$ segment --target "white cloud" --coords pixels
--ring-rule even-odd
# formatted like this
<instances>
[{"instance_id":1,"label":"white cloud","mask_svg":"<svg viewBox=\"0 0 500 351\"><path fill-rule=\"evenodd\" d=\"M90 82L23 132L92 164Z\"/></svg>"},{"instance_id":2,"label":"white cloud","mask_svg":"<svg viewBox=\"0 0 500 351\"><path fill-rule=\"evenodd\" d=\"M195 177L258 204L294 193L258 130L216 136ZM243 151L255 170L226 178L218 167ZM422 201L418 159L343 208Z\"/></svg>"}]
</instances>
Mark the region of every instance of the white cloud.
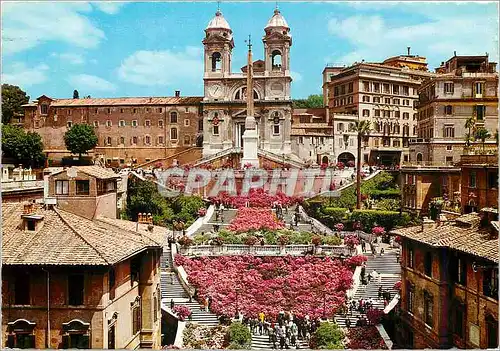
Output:
<instances>
[{"instance_id":1,"label":"white cloud","mask_svg":"<svg viewBox=\"0 0 500 351\"><path fill-rule=\"evenodd\" d=\"M101 11L108 14L114 14L118 13L121 8L126 4L122 2L101 1L99 2L93 2L92 5L96 7Z\"/></svg>"},{"instance_id":2,"label":"white cloud","mask_svg":"<svg viewBox=\"0 0 500 351\"><path fill-rule=\"evenodd\" d=\"M56 41L84 48L96 48L105 37L104 32L95 25L88 17L88 13L92 11L91 3L81 2L3 2L2 7L2 41L4 54L11 54L32 48L45 42ZM108 7L105 12L115 11Z\"/></svg>"},{"instance_id":3,"label":"white cloud","mask_svg":"<svg viewBox=\"0 0 500 351\"><path fill-rule=\"evenodd\" d=\"M421 23L397 26L391 25L383 18L377 15L358 15L341 19L332 18L328 23L328 29L329 33L348 42L351 47L351 51L343 53L333 58L330 55L329 60L349 65L363 59L367 61L380 61L393 55L406 54L406 48L410 45L412 53L426 56L433 65L452 57L455 50L460 55L484 54L488 50L493 61L498 59L498 46L497 23L493 17L466 16L458 15L448 16L444 15L439 16L434 13L433 18Z\"/></svg>"},{"instance_id":4,"label":"white cloud","mask_svg":"<svg viewBox=\"0 0 500 351\"><path fill-rule=\"evenodd\" d=\"M51 56L54 57L58 58L60 61L75 65L80 65L84 63L85 63L85 59L82 55L73 53L52 53Z\"/></svg>"},{"instance_id":5,"label":"white cloud","mask_svg":"<svg viewBox=\"0 0 500 351\"><path fill-rule=\"evenodd\" d=\"M126 58L118 69L118 77L124 81L140 85L150 86L159 85L179 84L179 82L192 81L199 81L199 77L203 75L203 57L201 49L196 47L186 47L183 51L175 52L170 50L158 51L138 51Z\"/></svg>"},{"instance_id":6,"label":"white cloud","mask_svg":"<svg viewBox=\"0 0 500 351\"><path fill-rule=\"evenodd\" d=\"M10 65L6 71L6 73L2 73L2 83L7 83L20 86L24 88L39 84L45 82L48 78L47 72L50 68L45 64L40 64L36 66L32 67L27 67L25 63L21 62L17 62Z\"/></svg>"},{"instance_id":7,"label":"white cloud","mask_svg":"<svg viewBox=\"0 0 500 351\"><path fill-rule=\"evenodd\" d=\"M107 92L116 90L116 86L111 82L99 77L91 75L85 74L81 74L77 75L73 75L69 77L68 82L77 89L89 91L98 91Z\"/></svg>"},{"instance_id":8,"label":"white cloud","mask_svg":"<svg viewBox=\"0 0 500 351\"><path fill-rule=\"evenodd\" d=\"M294 82L298 82L302 81L302 77L303 78L301 74L297 72L293 71L291 71L290 74Z\"/></svg>"}]
</instances>

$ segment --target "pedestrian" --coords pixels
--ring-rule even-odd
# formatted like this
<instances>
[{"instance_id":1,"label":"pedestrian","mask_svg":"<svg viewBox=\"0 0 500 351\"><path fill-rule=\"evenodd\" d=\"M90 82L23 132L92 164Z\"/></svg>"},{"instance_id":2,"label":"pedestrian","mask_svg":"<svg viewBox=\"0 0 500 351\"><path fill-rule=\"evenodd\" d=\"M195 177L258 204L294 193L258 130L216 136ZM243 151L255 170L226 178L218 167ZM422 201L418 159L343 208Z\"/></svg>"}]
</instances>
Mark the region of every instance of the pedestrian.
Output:
<instances>
[{"instance_id":1,"label":"pedestrian","mask_svg":"<svg viewBox=\"0 0 500 351\"><path fill-rule=\"evenodd\" d=\"M175 301L174 303L173 297L170 302L170 307L172 311L174 307L175 305Z\"/></svg>"},{"instance_id":2,"label":"pedestrian","mask_svg":"<svg viewBox=\"0 0 500 351\"><path fill-rule=\"evenodd\" d=\"M382 289L383 289L382 286L383 285L380 285L378 291L378 298L381 299L382 297L383 292Z\"/></svg>"},{"instance_id":3,"label":"pedestrian","mask_svg":"<svg viewBox=\"0 0 500 351\"><path fill-rule=\"evenodd\" d=\"M208 297L205 297L204 302L204 307L206 312L210 311L209 310L209 302Z\"/></svg>"},{"instance_id":4,"label":"pedestrian","mask_svg":"<svg viewBox=\"0 0 500 351\"><path fill-rule=\"evenodd\" d=\"M347 328L350 328L351 324L350 318L348 318L350 317L346 318L345 323Z\"/></svg>"},{"instance_id":5,"label":"pedestrian","mask_svg":"<svg viewBox=\"0 0 500 351\"><path fill-rule=\"evenodd\" d=\"M382 247L380 250L380 256L383 256L385 252L384 248Z\"/></svg>"},{"instance_id":6,"label":"pedestrian","mask_svg":"<svg viewBox=\"0 0 500 351\"><path fill-rule=\"evenodd\" d=\"M360 277L362 282L365 279L366 267L364 263L363 264L361 268Z\"/></svg>"}]
</instances>

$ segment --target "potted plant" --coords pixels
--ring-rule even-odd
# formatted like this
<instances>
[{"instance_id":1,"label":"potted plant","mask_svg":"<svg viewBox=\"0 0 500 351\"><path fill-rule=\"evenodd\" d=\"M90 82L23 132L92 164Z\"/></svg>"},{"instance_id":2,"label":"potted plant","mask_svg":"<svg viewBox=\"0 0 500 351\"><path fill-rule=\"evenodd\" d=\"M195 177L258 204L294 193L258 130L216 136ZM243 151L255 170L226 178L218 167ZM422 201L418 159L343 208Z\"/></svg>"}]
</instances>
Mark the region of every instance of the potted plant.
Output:
<instances>
[{"instance_id":1,"label":"potted plant","mask_svg":"<svg viewBox=\"0 0 500 351\"><path fill-rule=\"evenodd\" d=\"M186 236L182 236L178 241L180 245L184 248L186 248L192 245L193 244L193 240L190 238Z\"/></svg>"},{"instance_id":2,"label":"potted plant","mask_svg":"<svg viewBox=\"0 0 500 351\"><path fill-rule=\"evenodd\" d=\"M206 215L207 211L205 208L201 208L199 209L198 210L198 216L203 217Z\"/></svg>"}]
</instances>

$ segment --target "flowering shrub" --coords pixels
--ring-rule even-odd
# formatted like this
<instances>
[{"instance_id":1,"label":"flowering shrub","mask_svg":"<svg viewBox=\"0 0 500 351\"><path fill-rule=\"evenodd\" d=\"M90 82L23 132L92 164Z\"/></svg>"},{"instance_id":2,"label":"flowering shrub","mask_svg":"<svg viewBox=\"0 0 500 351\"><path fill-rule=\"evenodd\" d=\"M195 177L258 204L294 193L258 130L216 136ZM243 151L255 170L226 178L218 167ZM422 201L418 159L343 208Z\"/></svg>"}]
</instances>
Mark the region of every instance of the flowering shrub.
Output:
<instances>
[{"instance_id":1,"label":"flowering shrub","mask_svg":"<svg viewBox=\"0 0 500 351\"><path fill-rule=\"evenodd\" d=\"M344 229L344 224L342 223L338 223L334 226L335 230L339 231L343 231Z\"/></svg>"},{"instance_id":2,"label":"flowering shrub","mask_svg":"<svg viewBox=\"0 0 500 351\"><path fill-rule=\"evenodd\" d=\"M333 315L338 307L344 303L345 293L352 285L352 271L338 260L310 256L300 257L275 257L229 256L188 258L177 254L175 258L176 264L182 264L188 275L188 280L192 286L196 288L199 297L208 295L213 298L211 306L211 311L219 315L233 317L237 309L246 316L252 316L257 317L258 313L263 312L270 318L275 318L280 310L293 310L295 315L300 318L309 315L312 319L323 316L325 305L327 315ZM325 302L324 290L328 291Z\"/></svg>"},{"instance_id":3,"label":"flowering shrub","mask_svg":"<svg viewBox=\"0 0 500 351\"><path fill-rule=\"evenodd\" d=\"M332 182L330 185L329 189L330 191L334 191L336 189L336 185L335 182Z\"/></svg>"},{"instance_id":4,"label":"flowering shrub","mask_svg":"<svg viewBox=\"0 0 500 351\"><path fill-rule=\"evenodd\" d=\"M353 229L356 230L362 230L362 226L361 222L357 221L353 223Z\"/></svg>"},{"instance_id":5,"label":"flowering shrub","mask_svg":"<svg viewBox=\"0 0 500 351\"><path fill-rule=\"evenodd\" d=\"M258 242L258 238L254 236L248 236L245 240L245 245L253 246Z\"/></svg>"},{"instance_id":6,"label":"flowering shrub","mask_svg":"<svg viewBox=\"0 0 500 351\"><path fill-rule=\"evenodd\" d=\"M401 283L402 285L401 281L399 281L395 283L393 287L394 290L401 290Z\"/></svg>"},{"instance_id":7,"label":"flowering shrub","mask_svg":"<svg viewBox=\"0 0 500 351\"><path fill-rule=\"evenodd\" d=\"M227 333L228 327L219 325L215 327L210 327L205 325L193 324L188 324L184 330L183 337L183 349L224 349L226 345L225 341Z\"/></svg>"},{"instance_id":8,"label":"flowering shrub","mask_svg":"<svg viewBox=\"0 0 500 351\"><path fill-rule=\"evenodd\" d=\"M283 206L290 206L302 202L302 198L294 196L291 197L281 192L277 192L276 195L272 195L267 191L261 188L252 188L247 195L240 195L232 196L225 192L221 192L219 196L208 198L213 203L228 203L231 207L236 208L246 207L247 203L250 207L263 208L271 208L274 203L279 203Z\"/></svg>"},{"instance_id":9,"label":"flowering shrub","mask_svg":"<svg viewBox=\"0 0 500 351\"><path fill-rule=\"evenodd\" d=\"M401 236L397 235L399 236L396 236L394 240L396 243L400 244L402 243L402 239Z\"/></svg>"},{"instance_id":10,"label":"flowering shrub","mask_svg":"<svg viewBox=\"0 0 500 351\"><path fill-rule=\"evenodd\" d=\"M288 244L290 241L290 240L289 236L284 235L280 235L278 238L278 240L279 244L283 246Z\"/></svg>"},{"instance_id":11,"label":"flowering shrub","mask_svg":"<svg viewBox=\"0 0 500 351\"><path fill-rule=\"evenodd\" d=\"M365 262L367 261L367 257L363 255L356 255L345 260L344 263L346 265L354 269L355 267L360 266Z\"/></svg>"},{"instance_id":12,"label":"flowering shrub","mask_svg":"<svg viewBox=\"0 0 500 351\"><path fill-rule=\"evenodd\" d=\"M312 243L314 246L318 246L322 244L322 238L319 236L314 236L312 239Z\"/></svg>"},{"instance_id":13,"label":"flowering shrub","mask_svg":"<svg viewBox=\"0 0 500 351\"><path fill-rule=\"evenodd\" d=\"M260 230L266 229L269 230L276 230L284 228L284 223L277 220L276 216L268 209L249 208L243 207L238 210L236 217L233 219L228 227L229 231L240 232L244 232Z\"/></svg>"},{"instance_id":14,"label":"flowering shrub","mask_svg":"<svg viewBox=\"0 0 500 351\"><path fill-rule=\"evenodd\" d=\"M204 217L206 215L207 211L205 208L202 208L198 209L198 214L200 217Z\"/></svg>"},{"instance_id":15,"label":"flowering shrub","mask_svg":"<svg viewBox=\"0 0 500 351\"><path fill-rule=\"evenodd\" d=\"M320 167L323 171L324 170L328 168L328 163L322 163Z\"/></svg>"},{"instance_id":16,"label":"flowering shrub","mask_svg":"<svg viewBox=\"0 0 500 351\"><path fill-rule=\"evenodd\" d=\"M178 317L180 321L184 321L186 318L190 316L192 312L191 311L189 307L182 305L175 305L172 310Z\"/></svg>"},{"instance_id":17,"label":"flowering shrub","mask_svg":"<svg viewBox=\"0 0 500 351\"><path fill-rule=\"evenodd\" d=\"M385 233L385 229L383 227L377 226L372 229L372 234L379 236L379 235L383 235Z\"/></svg>"},{"instance_id":18,"label":"flowering shrub","mask_svg":"<svg viewBox=\"0 0 500 351\"><path fill-rule=\"evenodd\" d=\"M368 320L370 324L375 325L381 324L379 323L384 315L384 314L383 310L375 308L372 308L368 310L366 314Z\"/></svg>"},{"instance_id":19,"label":"flowering shrub","mask_svg":"<svg viewBox=\"0 0 500 351\"><path fill-rule=\"evenodd\" d=\"M359 239L354 235L346 235L344 239L344 244L350 248L354 248L355 246L359 245Z\"/></svg>"},{"instance_id":20,"label":"flowering shrub","mask_svg":"<svg viewBox=\"0 0 500 351\"><path fill-rule=\"evenodd\" d=\"M338 162L336 165L337 168L341 170L342 170L346 167L345 166L343 162Z\"/></svg>"},{"instance_id":21,"label":"flowering shrub","mask_svg":"<svg viewBox=\"0 0 500 351\"><path fill-rule=\"evenodd\" d=\"M192 245L193 244L193 240L190 238L186 236L182 236L182 237L178 239L179 244L184 247L187 247Z\"/></svg>"},{"instance_id":22,"label":"flowering shrub","mask_svg":"<svg viewBox=\"0 0 500 351\"><path fill-rule=\"evenodd\" d=\"M366 327L356 327L347 329L347 341L346 349L362 349L367 350L388 349L385 343L377 329L373 326L368 326Z\"/></svg>"},{"instance_id":23,"label":"flowering shrub","mask_svg":"<svg viewBox=\"0 0 500 351\"><path fill-rule=\"evenodd\" d=\"M347 167L351 167L349 168L355 167L355 165L354 161L351 160L347 162Z\"/></svg>"}]
</instances>

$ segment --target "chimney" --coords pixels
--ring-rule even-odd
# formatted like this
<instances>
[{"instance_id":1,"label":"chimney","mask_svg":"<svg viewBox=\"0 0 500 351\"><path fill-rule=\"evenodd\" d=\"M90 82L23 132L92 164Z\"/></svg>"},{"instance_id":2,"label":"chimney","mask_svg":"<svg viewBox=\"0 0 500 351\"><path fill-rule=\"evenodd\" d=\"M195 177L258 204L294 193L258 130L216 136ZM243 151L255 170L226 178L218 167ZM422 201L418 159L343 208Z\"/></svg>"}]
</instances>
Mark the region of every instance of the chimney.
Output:
<instances>
[{"instance_id":1,"label":"chimney","mask_svg":"<svg viewBox=\"0 0 500 351\"><path fill-rule=\"evenodd\" d=\"M410 56L410 51L411 47L407 47L407 55Z\"/></svg>"},{"instance_id":2,"label":"chimney","mask_svg":"<svg viewBox=\"0 0 500 351\"><path fill-rule=\"evenodd\" d=\"M176 90L175 93L175 97L180 97L180 90Z\"/></svg>"},{"instance_id":3,"label":"chimney","mask_svg":"<svg viewBox=\"0 0 500 351\"><path fill-rule=\"evenodd\" d=\"M153 218L151 213L148 213L146 217L145 218L145 223L149 224L150 225L154 224L153 223Z\"/></svg>"},{"instance_id":4,"label":"chimney","mask_svg":"<svg viewBox=\"0 0 500 351\"><path fill-rule=\"evenodd\" d=\"M26 203L28 204L24 204L23 213L23 215L27 215L33 213L33 203Z\"/></svg>"},{"instance_id":5,"label":"chimney","mask_svg":"<svg viewBox=\"0 0 500 351\"><path fill-rule=\"evenodd\" d=\"M143 221L143 215L142 213L138 213L138 218L137 222L140 223L144 222Z\"/></svg>"},{"instance_id":6,"label":"chimney","mask_svg":"<svg viewBox=\"0 0 500 351\"><path fill-rule=\"evenodd\" d=\"M424 217L422 223L422 231L430 230L435 228L435 222L427 217Z\"/></svg>"}]
</instances>

